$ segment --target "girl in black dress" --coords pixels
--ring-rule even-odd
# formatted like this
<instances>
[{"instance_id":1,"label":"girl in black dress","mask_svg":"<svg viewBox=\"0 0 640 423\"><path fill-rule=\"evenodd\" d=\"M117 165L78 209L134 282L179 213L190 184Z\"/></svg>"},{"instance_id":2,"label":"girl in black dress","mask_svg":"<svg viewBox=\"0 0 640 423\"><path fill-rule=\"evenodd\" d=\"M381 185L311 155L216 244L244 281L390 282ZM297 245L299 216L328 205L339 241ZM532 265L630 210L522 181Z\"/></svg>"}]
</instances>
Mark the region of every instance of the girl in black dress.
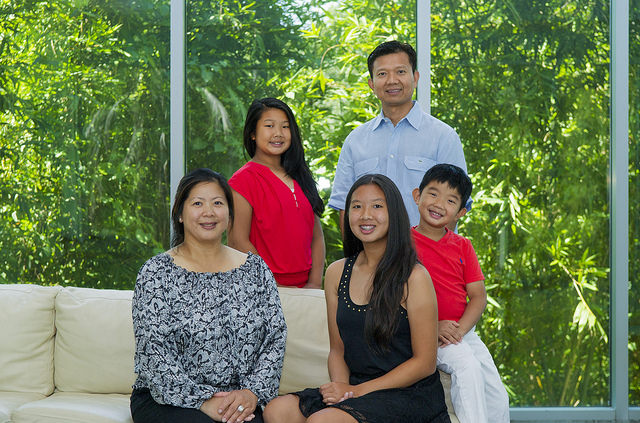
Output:
<instances>
[{"instance_id":1,"label":"girl in black dress","mask_svg":"<svg viewBox=\"0 0 640 423\"><path fill-rule=\"evenodd\" d=\"M264 415L266 423L327 422L333 423L441 422L450 422L445 403L443 391L436 368L437 330L437 306L435 292L428 272L417 261L411 238L409 220L399 191L389 178L378 174L363 176L355 182L346 199L344 222L344 259L332 263L325 273L325 284L330 344L328 363L331 382L315 389L310 389L277 398L267 405Z\"/></svg>"}]
</instances>

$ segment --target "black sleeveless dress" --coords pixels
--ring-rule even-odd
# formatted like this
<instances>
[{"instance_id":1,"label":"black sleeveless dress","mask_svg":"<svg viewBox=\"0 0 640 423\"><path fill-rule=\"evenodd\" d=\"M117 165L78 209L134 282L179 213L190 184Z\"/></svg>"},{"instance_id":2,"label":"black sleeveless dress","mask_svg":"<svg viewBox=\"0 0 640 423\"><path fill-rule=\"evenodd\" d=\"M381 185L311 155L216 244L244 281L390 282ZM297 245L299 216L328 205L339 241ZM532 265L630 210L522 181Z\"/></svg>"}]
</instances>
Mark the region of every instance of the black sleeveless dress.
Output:
<instances>
[{"instance_id":1,"label":"black sleeveless dress","mask_svg":"<svg viewBox=\"0 0 640 423\"><path fill-rule=\"evenodd\" d=\"M388 352L379 352L369 346L364 336L364 329L367 307L352 302L349 293L349 287L352 268L357 255L346 259L338 290L337 323L344 346L344 359L350 371L350 384L355 385L382 376L400 364L412 357L409 321L406 310L401 307L398 315L398 325ZM339 403L329 406L341 409L361 423L418 422L450 423L438 371L406 388L398 388L375 391L360 397L347 399ZM302 414L306 417L328 406L324 404L319 390L315 388L293 393L299 397L299 407Z\"/></svg>"}]
</instances>

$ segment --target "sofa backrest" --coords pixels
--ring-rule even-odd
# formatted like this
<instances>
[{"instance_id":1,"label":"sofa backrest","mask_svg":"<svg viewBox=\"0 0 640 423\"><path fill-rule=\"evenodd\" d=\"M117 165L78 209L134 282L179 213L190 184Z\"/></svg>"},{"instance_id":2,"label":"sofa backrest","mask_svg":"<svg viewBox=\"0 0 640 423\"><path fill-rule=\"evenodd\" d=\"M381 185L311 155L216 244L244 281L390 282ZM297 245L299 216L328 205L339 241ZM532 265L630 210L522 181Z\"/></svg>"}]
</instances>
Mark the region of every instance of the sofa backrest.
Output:
<instances>
[{"instance_id":1,"label":"sofa backrest","mask_svg":"<svg viewBox=\"0 0 640 423\"><path fill-rule=\"evenodd\" d=\"M55 314L54 307L54 300L61 288L24 284L0 284L0 391L10 391L50 395L54 389L53 369L54 341L55 328L54 323Z\"/></svg>"},{"instance_id":2,"label":"sofa backrest","mask_svg":"<svg viewBox=\"0 0 640 423\"><path fill-rule=\"evenodd\" d=\"M128 394L135 379L133 364L135 345L131 313L132 291L66 287L57 294L55 301L56 315L55 322L57 333L55 340L55 352L54 356L55 368L54 378L56 389L62 391L92 393L117 393Z\"/></svg>"},{"instance_id":3,"label":"sofa backrest","mask_svg":"<svg viewBox=\"0 0 640 423\"><path fill-rule=\"evenodd\" d=\"M283 372L280 385L280 394L284 394L310 387L317 387L329 381L327 365L327 359L329 351L329 343L327 319L324 291L319 289L284 288L278 287L280 298L288 330Z\"/></svg>"},{"instance_id":4,"label":"sofa backrest","mask_svg":"<svg viewBox=\"0 0 640 423\"><path fill-rule=\"evenodd\" d=\"M130 393L134 381L133 362L135 347L131 314L132 291L109 290L69 287L46 287L34 285L0 285L0 390L39 393L49 396L53 391L95 393ZM280 388L282 394L317 386L329 381L327 362L329 347L324 291L316 289L278 288L288 330L284 367Z\"/></svg>"}]
</instances>

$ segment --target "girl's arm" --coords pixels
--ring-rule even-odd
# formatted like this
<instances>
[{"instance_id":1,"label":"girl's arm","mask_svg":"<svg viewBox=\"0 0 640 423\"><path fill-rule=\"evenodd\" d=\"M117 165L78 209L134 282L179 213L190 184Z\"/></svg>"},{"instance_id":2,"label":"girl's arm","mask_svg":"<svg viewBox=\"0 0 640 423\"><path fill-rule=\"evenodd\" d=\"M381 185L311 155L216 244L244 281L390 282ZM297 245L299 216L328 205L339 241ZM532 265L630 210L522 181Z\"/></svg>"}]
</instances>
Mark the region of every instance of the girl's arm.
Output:
<instances>
[{"instance_id":1,"label":"girl's arm","mask_svg":"<svg viewBox=\"0 0 640 423\"><path fill-rule=\"evenodd\" d=\"M251 227L252 211L253 213L252 207L248 201L241 195L234 190L232 190L234 206L234 216L233 223L229 229L228 236L228 245L233 248L243 252L251 252L258 255L257 250L254 245L250 242L249 237Z\"/></svg>"},{"instance_id":2,"label":"girl's arm","mask_svg":"<svg viewBox=\"0 0 640 423\"><path fill-rule=\"evenodd\" d=\"M338 300L338 288L339 282L344 266L345 260L343 259L331 264L327 269L325 276L325 294L327 309L327 314L330 348L328 359L328 369L331 382L320 387L324 402L330 404L340 401L346 392L351 390L348 384L349 380L350 372L344 360L344 346L340 336L336 321L336 316Z\"/></svg>"},{"instance_id":3,"label":"girl's arm","mask_svg":"<svg viewBox=\"0 0 640 423\"><path fill-rule=\"evenodd\" d=\"M312 266L309 274L309 278L305 288L313 288L322 289L322 273L324 269L325 255L326 254L324 237L321 224L320 219L317 215L314 215L314 219L313 236L311 246Z\"/></svg>"},{"instance_id":4,"label":"girl's arm","mask_svg":"<svg viewBox=\"0 0 640 423\"><path fill-rule=\"evenodd\" d=\"M408 281L407 288L406 305L410 327L413 356L383 376L363 383L353 387L354 396L360 396L370 392L383 389L407 387L434 373L436 369L436 358L438 341L437 322L437 307L436 296L430 276L424 267L418 264L414 269Z\"/></svg>"}]
</instances>

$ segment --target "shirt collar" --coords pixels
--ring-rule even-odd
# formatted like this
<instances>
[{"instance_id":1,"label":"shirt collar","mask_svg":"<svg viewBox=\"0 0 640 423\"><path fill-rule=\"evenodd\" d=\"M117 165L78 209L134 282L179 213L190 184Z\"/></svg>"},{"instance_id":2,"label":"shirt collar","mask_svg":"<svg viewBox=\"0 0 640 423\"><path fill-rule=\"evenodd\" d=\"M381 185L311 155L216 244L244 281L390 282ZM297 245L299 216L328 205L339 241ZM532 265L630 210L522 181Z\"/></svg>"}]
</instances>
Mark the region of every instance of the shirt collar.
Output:
<instances>
[{"instance_id":1,"label":"shirt collar","mask_svg":"<svg viewBox=\"0 0 640 423\"><path fill-rule=\"evenodd\" d=\"M422 111L420 106L418 102L414 100L413 102L413 106L409 112L398 124L399 124L405 119L414 129L418 130L422 117ZM374 118L373 123L373 130L375 130L385 122L390 122L385 118L382 109L379 114Z\"/></svg>"}]
</instances>

